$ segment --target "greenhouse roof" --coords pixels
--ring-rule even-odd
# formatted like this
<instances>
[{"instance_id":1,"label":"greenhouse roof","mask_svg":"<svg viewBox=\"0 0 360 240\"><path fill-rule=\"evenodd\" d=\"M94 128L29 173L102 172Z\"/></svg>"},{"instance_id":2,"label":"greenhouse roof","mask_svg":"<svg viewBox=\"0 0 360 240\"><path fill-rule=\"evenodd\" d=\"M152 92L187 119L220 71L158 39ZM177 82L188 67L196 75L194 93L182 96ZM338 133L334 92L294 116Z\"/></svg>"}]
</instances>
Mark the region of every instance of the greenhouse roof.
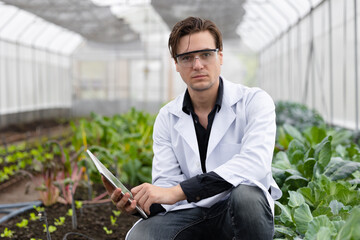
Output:
<instances>
[{"instance_id":1,"label":"greenhouse roof","mask_svg":"<svg viewBox=\"0 0 360 240\"><path fill-rule=\"evenodd\" d=\"M219 26L223 33L225 39L241 39L250 48L256 51L261 50L305 16L313 8L324 0L305 0L301 1L283 0L163 0L68 0L64 1L48 0L0 0L0 38L10 41L27 44L64 53L72 53L81 42L85 41L102 46L111 46L132 43L141 41L143 32L139 26L143 22L135 19L144 19L144 13L140 9L152 7L151 14L157 14L159 18L151 18L154 25L164 25L167 31L179 20L187 16L198 16L211 19ZM159 34L153 30L152 34ZM160 31L164 31L163 26Z\"/></svg>"}]
</instances>

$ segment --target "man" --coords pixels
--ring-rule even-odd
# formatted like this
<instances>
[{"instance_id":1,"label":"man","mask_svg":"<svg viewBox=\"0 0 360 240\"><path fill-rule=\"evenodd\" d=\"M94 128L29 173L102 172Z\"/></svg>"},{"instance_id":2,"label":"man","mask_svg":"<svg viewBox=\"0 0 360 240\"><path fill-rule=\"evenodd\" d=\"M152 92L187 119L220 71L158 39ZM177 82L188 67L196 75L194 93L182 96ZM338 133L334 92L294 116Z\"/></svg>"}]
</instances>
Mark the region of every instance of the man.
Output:
<instances>
[{"instance_id":1,"label":"man","mask_svg":"<svg viewBox=\"0 0 360 240\"><path fill-rule=\"evenodd\" d=\"M136 204L143 208L150 217L135 224L128 234L127 239L158 239L273 239L273 215L274 207L273 200L281 197L281 192L272 177L271 166L276 131L274 103L269 95L257 88L250 88L227 81L220 76L223 55L222 37L220 31L213 22L199 18L189 17L175 24L169 38L169 46L170 52L175 61L176 69L188 87L185 93L173 100L160 110L154 125L153 146L154 154L152 176L153 184L145 183L131 189L135 200L128 204L129 194L121 197L121 190L112 188L105 180L104 184L118 209L134 214Z\"/></svg>"}]
</instances>

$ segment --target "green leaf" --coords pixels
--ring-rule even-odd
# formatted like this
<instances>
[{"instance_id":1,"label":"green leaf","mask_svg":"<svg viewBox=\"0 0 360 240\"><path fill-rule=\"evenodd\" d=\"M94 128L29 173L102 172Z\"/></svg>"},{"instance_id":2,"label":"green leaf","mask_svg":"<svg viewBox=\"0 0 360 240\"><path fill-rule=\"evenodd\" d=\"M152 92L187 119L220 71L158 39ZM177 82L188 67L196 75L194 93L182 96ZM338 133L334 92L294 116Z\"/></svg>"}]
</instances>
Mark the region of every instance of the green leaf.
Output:
<instances>
[{"instance_id":1,"label":"green leaf","mask_svg":"<svg viewBox=\"0 0 360 240\"><path fill-rule=\"evenodd\" d=\"M331 136L327 136L329 137L324 138L324 140L315 147L315 157L316 163L314 167L314 173L315 177L319 177L324 171L326 166L327 166L330 161L331 157L331 146L330 142L331 140Z\"/></svg>"},{"instance_id":2,"label":"green leaf","mask_svg":"<svg viewBox=\"0 0 360 240\"><path fill-rule=\"evenodd\" d=\"M281 210L280 218L281 222L285 224L285 225L289 225L288 224L293 222L291 215L291 213L290 208L286 205L284 205L277 201L275 201L275 205L279 207Z\"/></svg>"},{"instance_id":3,"label":"green leaf","mask_svg":"<svg viewBox=\"0 0 360 240\"><path fill-rule=\"evenodd\" d=\"M330 240L332 239L331 234L331 229L327 227L320 227L317 232L313 235L312 235L309 237L308 238L306 235L305 240Z\"/></svg>"},{"instance_id":4,"label":"green leaf","mask_svg":"<svg viewBox=\"0 0 360 240\"><path fill-rule=\"evenodd\" d=\"M348 177L353 173L359 170L360 170L360 163L351 161L347 161L342 159L338 157L334 158L332 158L325 171L324 174L330 178L330 179L336 181L334 180L344 179Z\"/></svg>"},{"instance_id":5,"label":"green leaf","mask_svg":"<svg viewBox=\"0 0 360 240\"><path fill-rule=\"evenodd\" d=\"M300 163L298 162L303 162L304 157L304 153L302 151L298 150L294 151L290 156L290 159L289 159L291 163L292 164L297 165Z\"/></svg>"},{"instance_id":6,"label":"green leaf","mask_svg":"<svg viewBox=\"0 0 360 240\"><path fill-rule=\"evenodd\" d=\"M296 151L306 152L305 151L305 147L303 143L304 142L302 142L297 139L293 139L290 143L288 147L288 153L292 154Z\"/></svg>"},{"instance_id":7,"label":"green leaf","mask_svg":"<svg viewBox=\"0 0 360 240\"><path fill-rule=\"evenodd\" d=\"M314 158L308 158L304 163L303 170L304 176L309 179L311 179L313 176L313 172L316 161Z\"/></svg>"},{"instance_id":8,"label":"green leaf","mask_svg":"<svg viewBox=\"0 0 360 240\"><path fill-rule=\"evenodd\" d=\"M340 233L341 228L345 225L346 222L344 220L334 221L335 220L332 221L338 233L339 231Z\"/></svg>"},{"instance_id":9,"label":"green leaf","mask_svg":"<svg viewBox=\"0 0 360 240\"><path fill-rule=\"evenodd\" d=\"M286 133L290 135L293 139L296 139L303 143L305 142L305 140L301 133L295 128L293 126L286 124L284 124L283 127Z\"/></svg>"},{"instance_id":10,"label":"green leaf","mask_svg":"<svg viewBox=\"0 0 360 240\"><path fill-rule=\"evenodd\" d=\"M293 237L295 237L297 235L296 232L289 227L288 227L281 225L275 225L274 230L275 228L275 235L277 235L277 233L280 233L286 236Z\"/></svg>"},{"instance_id":11,"label":"green leaf","mask_svg":"<svg viewBox=\"0 0 360 240\"><path fill-rule=\"evenodd\" d=\"M288 176L290 177L286 178L285 183L289 185L289 189L294 190L295 190L302 187L306 186L308 183L308 179L305 178L297 174L296 175Z\"/></svg>"},{"instance_id":12,"label":"green leaf","mask_svg":"<svg viewBox=\"0 0 360 240\"><path fill-rule=\"evenodd\" d=\"M273 166L280 169L285 170L293 168L290 162L286 153L282 151L277 153L273 161L272 167Z\"/></svg>"},{"instance_id":13,"label":"green leaf","mask_svg":"<svg viewBox=\"0 0 360 240\"><path fill-rule=\"evenodd\" d=\"M288 205L293 208L298 207L305 203L305 200L301 193L300 193L293 191L289 191L289 196L290 194Z\"/></svg>"},{"instance_id":14,"label":"green leaf","mask_svg":"<svg viewBox=\"0 0 360 240\"><path fill-rule=\"evenodd\" d=\"M294 211L294 219L297 229L301 234L305 234L308 228L308 223L312 221L313 219L309 206L305 203L304 203Z\"/></svg>"},{"instance_id":15,"label":"green leaf","mask_svg":"<svg viewBox=\"0 0 360 240\"><path fill-rule=\"evenodd\" d=\"M312 127L305 130L304 133L305 136L308 141L310 142L311 146L314 146L322 141L326 136L326 130L322 128L320 128L316 126L312 126Z\"/></svg>"},{"instance_id":16,"label":"green leaf","mask_svg":"<svg viewBox=\"0 0 360 240\"><path fill-rule=\"evenodd\" d=\"M323 215L316 217L308 224L308 229L305 235L305 239L317 239L321 240L326 239L331 239L331 236L335 236L337 232L335 227L333 223L331 222L327 216Z\"/></svg>"},{"instance_id":17,"label":"green leaf","mask_svg":"<svg viewBox=\"0 0 360 240\"><path fill-rule=\"evenodd\" d=\"M289 135L285 133L285 131L283 127L279 127L278 130L277 139L277 143L283 147L285 149L287 149L289 144L290 143L292 139Z\"/></svg>"},{"instance_id":18,"label":"green leaf","mask_svg":"<svg viewBox=\"0 0 360 240\"><path fill-rule=\"evenodd\" d=\"M351 131L343 129L339 130L335 130L329 134L331 135L333 139L332 140L332 145L337 146L341 144L347 144L351 138L352 136L352 135Z\"/></svg>"},{"instance_id":19,"label":"green leaf","mask_svg":"<svg viewBox=\"0 0 360 240\"><path fill-rule=\"evenodd\" d=\"M358 207L356 208L355 208L351 211L351 215L349 217L346 221L344 225L340 230L336 238L336 240L347 240L360 239L360 229L359 225L360 219L360 208Z\"/></svg>"},{"instance_id":20,"label":"green leaf","mask_svg":"<svg viewBox=\"0 0 360 240\"><path fill-rule=\"evenodd\" d=\"M344 206L344 204L336 200L332 200L329 205L330 209L331 207L331 212L335 215L339 214L339 212Z\"/></svg>"},{"instance_id":21,"label":"green leaf","mask_svg":"<svg viewBox=\"0 0 360 240\"><path fill-rule=\"evenodd\" d=\"M285 170L280 169L275 167L272 167L272 174L274 179L279 186L282 186L284 182L287 177L285 173Z\"/></svg>"},{"instance_id":22,"label":"green leaf","mask_svg":"<svg viewBox=\"0 0 360 240\"><path fill-rule=\"evenodd\" d=\"M329 206L321 205L324 203L326 204L326 202L321 202L322 203L318 204L317 208L313 211L312 212L313 217L316 217L322 215L331 216L333 215L331 211L331 208Z\"/></svg>"},{"instance_id":23,"label":"green leaf","mask_svg":"<svg viewBox=\"0 0 360 240\"><path fill-rule=\"evenodd\" d=\"M313 206L314 206L315 202L315 197L312 193L312 191L310 187L304 187L297 190L300 194L301 193L305 200L308 205Z\"/></svg>"}]
</instances>

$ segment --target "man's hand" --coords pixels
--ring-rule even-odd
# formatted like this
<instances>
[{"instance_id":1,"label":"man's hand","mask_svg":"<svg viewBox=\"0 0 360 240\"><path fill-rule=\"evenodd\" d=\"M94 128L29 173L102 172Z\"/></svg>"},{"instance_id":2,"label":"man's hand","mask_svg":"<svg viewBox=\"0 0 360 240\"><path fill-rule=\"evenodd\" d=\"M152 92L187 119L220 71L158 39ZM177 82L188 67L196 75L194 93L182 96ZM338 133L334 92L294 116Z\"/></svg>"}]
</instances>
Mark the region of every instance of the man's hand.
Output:
<instances>
[{"instance_id":1,"label":"man's hand","mask_svg":"<svg viewBox=\"0 0 360 240\"><path fill-rule=\"evenodd\" d=\"M128 193L123 194L120 188L115 188L107 179L102 176L102 180L105 187L112 201L119 210L127 212L128 214L132 214L136 212L135 207L136 209L136 200L133 200L131 204L128 200L130 199L130 194Z\"/></svg>"},{"instance_id":2,"label":"man's hand","mask_svg":"<svg viewBox=\"0 0 360 240\"><path fill-rule=\"evenodd\" d=\"M131 189L131 191L136 201L147 214L150 214L150 207L153 203L166 204L173 204L181 200L185 200L186 197L180 185L168 188L159 187L148 183L145 183Z\"/></svg>"}]
</instances>

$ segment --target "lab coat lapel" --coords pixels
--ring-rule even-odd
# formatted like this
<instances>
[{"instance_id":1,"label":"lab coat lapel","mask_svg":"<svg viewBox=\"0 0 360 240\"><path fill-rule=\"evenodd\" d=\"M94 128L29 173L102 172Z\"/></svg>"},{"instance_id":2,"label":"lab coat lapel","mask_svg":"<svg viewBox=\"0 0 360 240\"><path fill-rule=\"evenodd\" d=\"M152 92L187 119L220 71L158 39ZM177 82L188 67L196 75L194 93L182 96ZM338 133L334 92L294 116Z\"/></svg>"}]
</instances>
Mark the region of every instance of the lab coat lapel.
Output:
<instances>
[{"instance_id":1,"label":"lab coat lapel","mask_svg":"<svg viewBox=\"0 0 360 240\"><path fill-rule=\"evenodd\" d=\"M208 145L207 156L208 156L212 153L215 148L219 143L223 137L224 135L228 130L232 123L235 119L236 115L235 114L229 105L223 105L221 109L218 113L216 113L214 121L212 126Z\"/></svg>"},{"instance_id":2,"label":"lab coat lapel","mask_svg":"<svg viewBox=\"0 0 360 240\"><path fill-rule=\"evenodd\" d=\"M196 134L192 118L190 114L188 115L182 111L178 113L179 118L178 122L174 125L174 128L177 132L186 142L190 147L194 153L195 155L199 156L199 152L198 147Z\"/></svg>"},{"instance_id":3,"label":"lab coat lapel","mask_svg":"<svg viewBox=\"0 0 360 240\"><path fill-rule=\"evenodd\" d=\"M207 155L207 159L214 150L217 145L218 145L225 134L231 126L231 125L236 118L236 114L232 108L238 101L240 101L243 95L241 91L239 91L237 87L232 83L223 78L224 89L222 105L220 111L216 113L213 124L211 130L208 146Z\"/></svg>"}]
</instances>

